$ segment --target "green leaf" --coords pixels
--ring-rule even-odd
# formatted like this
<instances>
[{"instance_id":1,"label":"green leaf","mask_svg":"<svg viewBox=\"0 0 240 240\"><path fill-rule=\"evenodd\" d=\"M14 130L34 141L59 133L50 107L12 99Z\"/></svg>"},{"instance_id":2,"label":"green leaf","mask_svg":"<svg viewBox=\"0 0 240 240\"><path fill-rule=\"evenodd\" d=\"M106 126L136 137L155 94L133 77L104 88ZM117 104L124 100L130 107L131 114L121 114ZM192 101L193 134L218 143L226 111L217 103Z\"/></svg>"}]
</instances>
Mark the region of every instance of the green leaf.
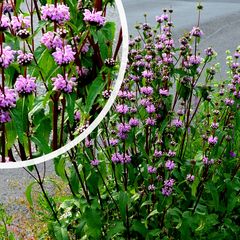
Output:
<instances>
[{"instance_id":1,"label":"green leaf","mask_svg":"<svg viewBox=\"0 0 240 240\"><path fill-rule=\"evenodd\" d=\"M120 193L119 191L119 205L120 213L122 217L122 218L125 222L126 214L126 209L129 199L128 194L125 192L121 191Z\"/></svg>"},{"instance_id":2,"label":"green leaf","mask_svg":"<svg viewBox=\"0 0 240 240\"><path fill-rule=\"evenodd\" d=\"M116 238L116 236L121 235L122 235L122 234L125 230L125 228L123 222L117 222L114 224L115 225L110 227L108 232L107 233L107 239L110 240Z\"/></svg>"},{"instance_id":3,"label":"green leaf","mask_svg":"<svg viewBox=\"0 0 240 240\"><path fill-rule=\"evenodd\" d=\"M89 89L87 98L86 103L85 109L86 113L89 113L96 98L102 91L106 83L107 82L104 82L101 76L98 76L93 82L91 85Z\"/></svg>"},{"instance_id":4,"label":"green leaf","mask_svg":"<svg viewBox=\"0 0 240 240\"><path fill-rule=\"evenodd\" d=\"M28 111L27 106L25 103L25 102L24 98L18 100L15 108L10 111L14 126L18 135L19 139L22 144L24 144L24 140L25 134L27 130L28 116Z\"/></svg>"},{"instance_id":5,"label":"green leaf","mask_svg":"<svg viewBox=\"0 0 240 240\"><path fill-rule=\"evenodd\" d=\"M38 183L37 182L33 182L27 186L25 193L27 200L32 208L33 205L32 194L32 190L34 185Z\"/></svg>"},{"instance_id":6,"label":"green leaf","mask_svg":"<svg viewBox=\"0 0 240 240\"><path fill-rule=\"evenodd\" d=\"M64 95L66 96L66 103L67 103L66 107L70 123L73 124L74 120L74 111L76 99L77 95L76 97L76 93L70 93L72 94L68 94Z\"/></svg>"},{"instance_id":7,"label":"green leaf","mask_svg":"<svg viewBox=\"0 0 240 240\"><path fill-rule=\"evenodd\" d=\"M95 239L99 239L99 238L101 234L101 227L102 225L100 211L98 209L88 208L85 210L84 217L86 220L86 221L88 228L87 233L88 231L89 236L93 237Z\"/></svg>"}]
</instances>

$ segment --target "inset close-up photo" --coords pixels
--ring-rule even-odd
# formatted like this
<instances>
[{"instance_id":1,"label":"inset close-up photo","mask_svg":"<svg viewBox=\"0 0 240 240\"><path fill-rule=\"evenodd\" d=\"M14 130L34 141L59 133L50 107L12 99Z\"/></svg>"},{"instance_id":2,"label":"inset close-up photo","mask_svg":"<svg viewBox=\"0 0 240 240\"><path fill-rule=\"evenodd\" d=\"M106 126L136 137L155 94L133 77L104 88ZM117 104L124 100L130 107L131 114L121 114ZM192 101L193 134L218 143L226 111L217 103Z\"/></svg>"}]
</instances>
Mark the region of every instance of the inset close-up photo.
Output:
<instances>
[{"instance_id":1,"label":"inset close-up photo","mask_svg":"<svg viewBox=\"0 0 240 240\"><path fill-rule=\"evenodd\" d=\"M45 240L126 240L193 240L197 239L212 240L238 240L240 233L240 36L240 2L236 0L204 0L200 2L192 0L126 0L113 2L109 0L81 1L64 0L59 2L29 1L3 12L7 23L2 32L3 51L14 52L3 57L6 67L2 66L2 98L5 105L2 109L2 148L3 152L0 173L0 240ZM12 20L18 16L24 19L30 16L30 23L24 20L20 28L14 31ZM32 58L28 66L19 63L19 56L27 52ZM41 162L38 157L50 160ZM31 8L35 14L31 19ZM15 166L22 168L8 169ZM52 36L50 42L48 34Z\"/></svg>"},{"instance_id":2,"label":"inset close-up photo","mask_svg":"<svg viewBox=\"0 0 240 240\"><path fill-rule=\"evenodd\" d=\"M85 131L107 103L102 96L102 92L109 97L118 75L120 60L119 54L122 46L122 31L117 11L114 7L114 1L47 1L9 1L2 1L0 6L1 26L0 38L1 54L0 59L1 73L0 108L1 136L0 146L1 150L1 162L16 162L36 158L56 150L60 148Z\"/></svg>"}]
</instances>

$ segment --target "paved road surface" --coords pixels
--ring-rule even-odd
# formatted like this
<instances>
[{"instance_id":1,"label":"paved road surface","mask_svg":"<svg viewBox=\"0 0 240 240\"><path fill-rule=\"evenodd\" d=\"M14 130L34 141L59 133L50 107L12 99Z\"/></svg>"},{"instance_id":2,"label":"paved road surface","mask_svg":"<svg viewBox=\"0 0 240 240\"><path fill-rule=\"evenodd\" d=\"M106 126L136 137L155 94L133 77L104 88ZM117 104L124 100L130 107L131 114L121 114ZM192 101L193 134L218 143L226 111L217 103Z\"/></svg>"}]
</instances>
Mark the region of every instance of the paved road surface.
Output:
<instances>
[{"instance_id":1,"label":"paved road surface","mask_svg":"<svg viewBox=\"0 0 240 240\"><path fill-rule=\"evenodd\" d=\"M203 1L204 9L202 16L202 27L205 33L202 45L202 50L208 46L212 46L219 54L218 59L224 66L225 58L225 50L227 49L234 50L240 43L240 26L239 22L240 6L240 0L232 0L228 1L221 0ZM148 19L150 23L154 23L155 16L161 14L161 9L165 7L172 7L174 10L173 22L175 23L177 35L184 30L189 31L196 21L196 1L179 1L145 0L123 0L123 4L125 8L130 32L134 32L133 26L138 22L142 22L144 13L148 13ZM30 180L28 175L23 169L18 169L16 170L0 170L0 202L9 202L9 199L16 199L23 196L26 185ZM52 174L52 164L50 161L47 165L48 170L48 174Z\"/></svg>"}]
</instances>

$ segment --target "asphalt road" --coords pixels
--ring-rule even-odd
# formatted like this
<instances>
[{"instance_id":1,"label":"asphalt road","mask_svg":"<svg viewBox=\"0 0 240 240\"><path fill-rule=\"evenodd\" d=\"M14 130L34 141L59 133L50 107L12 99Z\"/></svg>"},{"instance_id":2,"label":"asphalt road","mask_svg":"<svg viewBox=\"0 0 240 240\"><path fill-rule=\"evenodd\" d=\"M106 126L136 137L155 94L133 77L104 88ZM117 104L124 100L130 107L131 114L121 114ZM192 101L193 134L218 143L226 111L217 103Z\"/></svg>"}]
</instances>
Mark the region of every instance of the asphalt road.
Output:
<instances>
[{"instance_id":1,"label":"asphalt road","mask_svg":"<svg viewBox=\"0 0 240 240\"><path fill-rule=\"evenodd\" d=\"M204 33L203 41L201 45L201 49L205 49L206 47L211 46L218 52L218 60L221 64L224 71L225 69L225 50L230 49L232 52L240 43L240 21L239 17L240 11L240 0L232 0L228 1L222 0L208 0L202 1L204 9L201 19L202 19L201 26L205 34ZM155 16L161 14L163 8L167 7L167 8L171 7L174 11L173 16L176 32L176 36L180 36L183 31L189 31L196 22L197 15L196 12L196 1L192 1L188 0L184 1L139 0L138 0L123 0L123 4L125 8L130 33L135 33L134 29L134 25L143 21L143 14L147 12L149 23L154 23ZM27 173L22 169L10 170L0 170L0 202L9 203L11 198L13 202L22 197L23 197L26 185L32 180ZM47 176L53 173L52 162L47 162ZM16 209L17 204L15 204Z\"/></svg>"}]
</instances>

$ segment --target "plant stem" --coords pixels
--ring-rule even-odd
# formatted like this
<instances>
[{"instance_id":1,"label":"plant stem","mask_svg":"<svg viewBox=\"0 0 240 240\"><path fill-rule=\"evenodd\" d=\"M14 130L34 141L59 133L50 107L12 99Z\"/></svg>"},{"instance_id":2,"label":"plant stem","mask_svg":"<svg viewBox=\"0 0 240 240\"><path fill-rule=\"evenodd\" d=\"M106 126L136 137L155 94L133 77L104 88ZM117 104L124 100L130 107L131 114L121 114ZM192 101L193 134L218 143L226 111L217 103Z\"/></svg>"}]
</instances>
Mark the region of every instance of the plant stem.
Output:
<instances>
[{"instance_id":1,"label":"plant stem","mask_svg":"<svg viewBox=\"0 0 240 240\"><path fill-rule=\"evenodd\" d=\"M72 163L76 172L78 178L84 193L84 195L89 205L91 205L90 199L87 191L84 184L80 174L78 168L77 164L75 160L73 160Z\"/></svg>"},{"instance_id":2,"label":"plant stem","mask_svg":"<svg viewBox=\"0 0 240 240\"><path fill-rule=\"evenodd\" d=\"M38 177L38 181L37 181L40 187L47 202L49 206L50 207L53 214L54 218L58 223L61 227L61 224L58 218L57 213L54 209L54 207L53 207L49 198L44 188L42 179L41 178L40 174L37 167L35 166L37 165L34 166Z\"/></svg>"},{"instance_id":3,"label":"plant stem","mask_svg":"<svg viewBox=\"0 0 240 240\"><path fill-rule=\"evenodd\" d=\"M57 150L58 146L58 100L59 96L58 98L58 93L56 93L53 98L53 122L52 120L53 124L53 135L52 146L53 150Z\"/></svg>"}]
</instances>

